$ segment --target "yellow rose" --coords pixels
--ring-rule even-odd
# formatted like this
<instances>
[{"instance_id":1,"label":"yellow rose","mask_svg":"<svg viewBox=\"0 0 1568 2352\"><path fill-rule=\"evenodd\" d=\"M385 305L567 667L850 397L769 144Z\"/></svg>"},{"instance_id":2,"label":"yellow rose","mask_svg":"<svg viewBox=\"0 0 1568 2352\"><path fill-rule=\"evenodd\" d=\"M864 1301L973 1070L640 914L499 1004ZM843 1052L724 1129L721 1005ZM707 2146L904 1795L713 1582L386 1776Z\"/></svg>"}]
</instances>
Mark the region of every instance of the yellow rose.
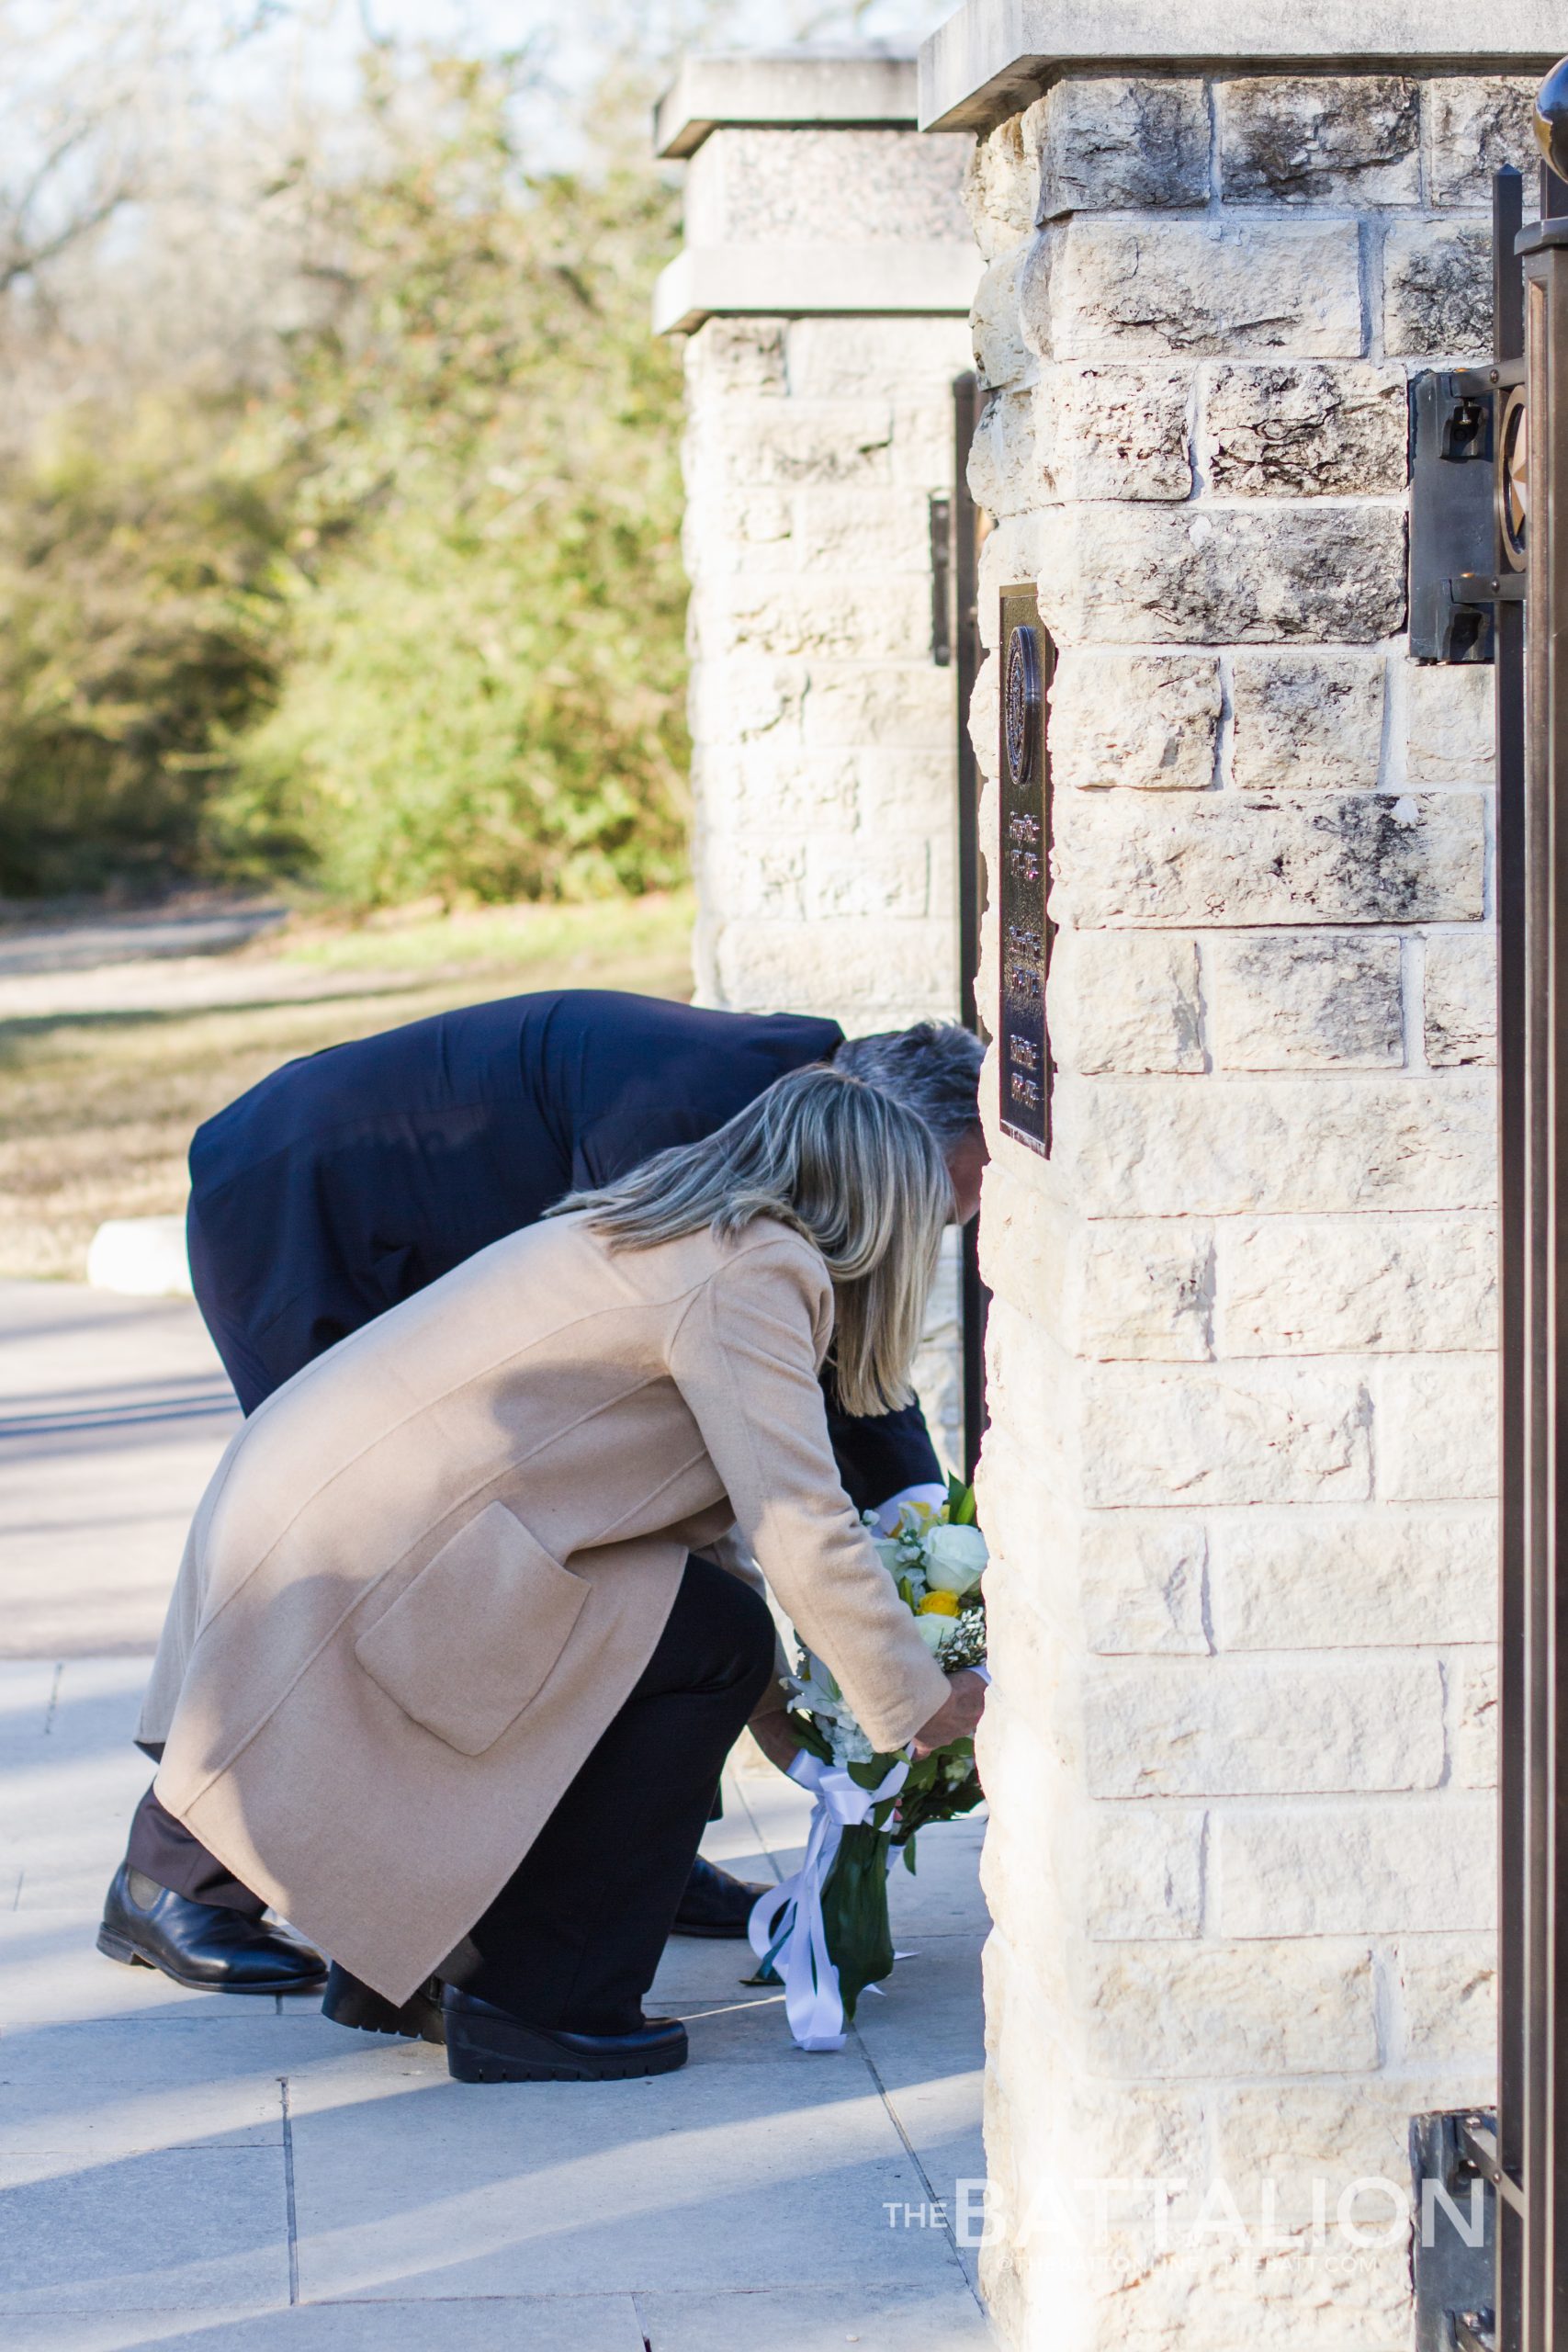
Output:
<instances>
[{"instance_id":1,"label":"yellow rose","mask_svg":"<svg viewBox=\"0 0 1568 2352\"><path fill-rule=\"evenodd\" d=\"M958 1597L948 1590L934 1589L926 1594L918 1606L917 1614L936 1615L956 1618L959 1613Z\"/></svg>"}]
</instances>

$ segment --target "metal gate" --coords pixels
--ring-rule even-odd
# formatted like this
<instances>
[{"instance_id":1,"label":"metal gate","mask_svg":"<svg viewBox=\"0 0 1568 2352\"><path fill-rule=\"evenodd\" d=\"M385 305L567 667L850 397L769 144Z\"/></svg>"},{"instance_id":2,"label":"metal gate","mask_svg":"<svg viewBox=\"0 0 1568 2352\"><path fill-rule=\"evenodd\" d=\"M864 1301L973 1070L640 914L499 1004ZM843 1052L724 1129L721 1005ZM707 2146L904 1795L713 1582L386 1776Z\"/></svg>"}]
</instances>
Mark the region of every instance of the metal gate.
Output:
<instances>
[{"instance_id":1,"label":"metal gate","mask_svg":"<svg viewBox=\"0 0 1568 2352\"><path fill-rule=\"evenodd\" d=\"M956 703L958 936L962 1018L968 1027L986 1036L976 989L984 889L978 824L980 780L968 726L969 707L982 657L978 613L978 561L983 525L968 489L968 462L979 415L981 396L976 376L965 372L953 383L954 476L951 501L943 501L942 537L949 553L941 595L942 612L952 612L946 655L955 670ZM985 1339L989 1296L980 1275L977 1218L961 1232L961 1308L965 1476L973 1479L986 1424Z\"/></svg>"},{"instance_id":2,"label":"metal gate","mask_svg":"<svg viewBox=\"0 0 1568 2352\"><path fill-rule=\"evenodd\" d=\"M1422 2341L1473 2352L1549 2352L1568 2346L1568 60L1542 84L1536 126L1545 150L1540 222L1524 229L1520 174L1499 172L1495 182L1495 337L1492 367L1430 376L1413 387L1411 650L1418 659L1495 661L1496 716L1499 1144L1501 1207L1500 1864L1499 2101L1495 2130L1483 2117L1452 2118L1455 2163L1490 2184L1495 2209L1495 2276L1467 2308L1421 2311Z\"/></svg>"}]
</instances>

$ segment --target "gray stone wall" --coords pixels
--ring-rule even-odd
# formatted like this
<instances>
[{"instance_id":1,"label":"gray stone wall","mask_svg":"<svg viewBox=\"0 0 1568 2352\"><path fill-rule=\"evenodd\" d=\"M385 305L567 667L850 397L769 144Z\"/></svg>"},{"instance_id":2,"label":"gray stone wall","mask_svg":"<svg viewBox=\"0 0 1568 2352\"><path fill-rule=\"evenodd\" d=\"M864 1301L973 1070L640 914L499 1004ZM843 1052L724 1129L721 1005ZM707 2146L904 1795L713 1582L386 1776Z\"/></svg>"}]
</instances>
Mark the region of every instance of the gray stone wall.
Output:
<instances>
[{"instance_id":1,"label":"gray stone wall","mask_svg":"<svg viewBox=\"0 0 1568 2352\"><path fill-rule=\"evenodd\" d=\"M985 1729L993 2212L984 2275L1004 2335L1029 2347L1391 2352L1411 2341L1407 2241L1369 2177L1408 2187L1407 2117L1488 2096L1492 2053L1495 1170L1490 932L1491 673L1413 665L1404 641L1407 374L1490 348L1489 171L1529 156L1528 79L1251 72L1066 78L979 143L969 198L986 266L973 323L988 400L971 481L997 521L983 559L982 615L993 630L999 588L1032 580L1060 655L1048 717L1055 808L1050 1023L1058 1067L1050 1160L996 1137L981 1225L992 1308L991 1427L982 1470L997 1682ZM995 661L978 686L972 732L988 775L996 763Z\"/></svg>"},{"instance_id":2,"label":"gray stone wall","mask_svg":"<svg viewBox=\"0 0 1568 2352\"><path fill-rule=\"evenodd\" d=\"M908 127L746 121L709 129L691 159L686 189L686 249L669 307L682 322L705 281L743 288L745 311L715 311L687 334L686 523L699 999L740 1010L822 1012L854 1034L958 1012L955 673L933 660L931 496L953 490L953 379L970 364L966 319L942 286L972 287L976 273L962 191L972 140L921 137ZM916 1379L934 1436L952 1464L962 1459L956 1258L950 1250L934 1297ZM745 111L789 70L788 61L746 61Z\"/></svg>"}]
</instances>

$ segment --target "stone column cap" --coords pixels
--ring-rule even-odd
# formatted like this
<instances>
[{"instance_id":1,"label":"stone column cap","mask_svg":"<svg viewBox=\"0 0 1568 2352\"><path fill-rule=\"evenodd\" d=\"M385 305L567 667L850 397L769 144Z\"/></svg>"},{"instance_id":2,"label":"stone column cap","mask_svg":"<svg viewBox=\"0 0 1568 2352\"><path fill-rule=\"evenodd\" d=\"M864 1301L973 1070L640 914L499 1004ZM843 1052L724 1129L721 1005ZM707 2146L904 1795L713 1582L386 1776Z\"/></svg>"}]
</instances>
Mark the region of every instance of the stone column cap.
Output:
<instances>
[{"instance_id":1,"label":"stone column cap","mask_svg":"<svg viewBox=\"0 0 1568 2352\"><path fill-rule=\"evenodd\" d=\"M799 45L786 50L694 54L682 61L674 81L654 109L654 147L660 158L685 158L694 153L715 129L731 126L792 128L820 126L914 129L917 122L917 73L914 51L874 43Z\"/></svg>"},{"instance_id":2,"label":"stone column cap","mask_svg":"<svg viewBox=\"0 0 1568 2352\"><path fill-rule=\"evenodd\" d=\"M1557 0L1492 0L1470 9L1424 0L966 0L919 48L919 128L985 132L1031 103L1058 74L1154 68L1375 71L1543 73L1568 47L1568 20Z\"/></svg>"},{"instance_id":3,"label":"stone column cap","mask_svg":"<svg viewBox=\"0 0 1568 2352\"><path fill-rule=\"evenodd\" d=\"M916 242L856 245L779 247L720 246L688 248L669 263L656 282L652 316L655 334L692 334L712 316L911 315L968 317L983 266L978 251L953 243Z\"/></svg>"}]
</instances>

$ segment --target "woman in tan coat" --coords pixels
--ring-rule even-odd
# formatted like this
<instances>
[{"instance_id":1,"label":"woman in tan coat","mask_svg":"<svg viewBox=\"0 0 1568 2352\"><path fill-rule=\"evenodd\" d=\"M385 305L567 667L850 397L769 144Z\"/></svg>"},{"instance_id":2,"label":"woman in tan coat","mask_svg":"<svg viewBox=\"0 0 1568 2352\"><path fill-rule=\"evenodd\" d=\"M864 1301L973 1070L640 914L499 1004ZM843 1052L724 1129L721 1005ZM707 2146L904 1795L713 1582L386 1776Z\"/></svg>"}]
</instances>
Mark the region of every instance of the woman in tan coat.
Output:
<instances>
[{"instance_id":1,"label":"woman in tan coat","mask_svg":"<svg viewBox=\"0 0 1568 2352\"><path fill-rule=\"evenodd\" d=\"M458 2079L588 2078L662 2071L684 2062L684 2029L641 2012L731 1742L749 1719L774 1760L789 1761L777 1648L757 1568L882 1748L935 1744L974 1726L984 1689L976 1676L944 1677L921 1641L838 1481L818 1375L830 1347L845 1408L872 1412L901 1403L952 1189L940 1150L919 1120L852 1078L816 1069L782 1080L711 1138L665 1153L610 1191L569 1200L556 1217L501 1240L310 1363L262 1406L231 1443L197 1513L139 1735L164 1745L158 1799L239 1876L334 1958L326 2007L343 2022L443 2038Z\"/></svg>"}]
</instances>

